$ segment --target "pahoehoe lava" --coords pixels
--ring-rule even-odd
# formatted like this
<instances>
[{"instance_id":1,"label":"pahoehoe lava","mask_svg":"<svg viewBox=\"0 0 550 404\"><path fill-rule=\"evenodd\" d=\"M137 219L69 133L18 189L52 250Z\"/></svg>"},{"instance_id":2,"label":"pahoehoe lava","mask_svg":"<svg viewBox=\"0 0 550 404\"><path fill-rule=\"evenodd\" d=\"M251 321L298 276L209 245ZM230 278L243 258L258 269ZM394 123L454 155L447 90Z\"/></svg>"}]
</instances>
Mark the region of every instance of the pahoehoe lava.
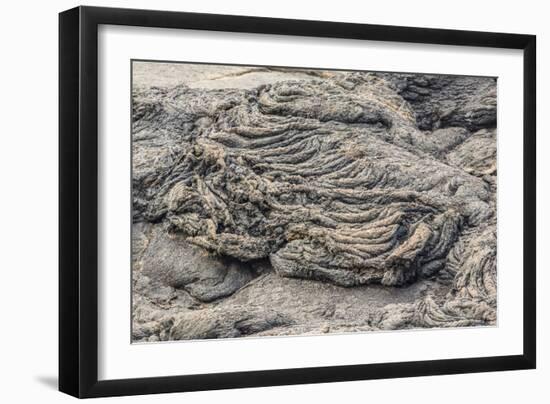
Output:
<instances>
[{"instance_id":1,"label":"pahoehoe lava","mask_svg":"<svg viewBox=\"0 0 550 404\"><path fill-rule=\"evenodd\" d=\"M298 78L279 69L275 81L244 88L197 88L184 83L159 87L135 84L132 92L133 208L133 341L236 337L252 335L286 335L410 328L491 325L496 324L496 79L479 77L301 70ZM242 74L259 74L269 69L245 70Z\"/></svg>"}]
</instances>

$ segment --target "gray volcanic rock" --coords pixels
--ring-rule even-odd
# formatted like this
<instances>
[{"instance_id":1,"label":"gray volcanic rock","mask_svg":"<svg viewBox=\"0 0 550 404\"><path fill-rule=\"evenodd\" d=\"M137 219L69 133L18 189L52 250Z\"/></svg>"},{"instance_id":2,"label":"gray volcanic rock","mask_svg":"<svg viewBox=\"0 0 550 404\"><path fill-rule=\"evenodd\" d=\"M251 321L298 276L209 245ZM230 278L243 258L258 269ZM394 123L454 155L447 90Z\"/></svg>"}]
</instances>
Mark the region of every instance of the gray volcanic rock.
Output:
<instances>
[{"instance_id":1,"label":"gray volcanic rock","mask_svg":"<svg viewBox=\"0 0 550 404\"><path fill-rule=\"evenodd\" d=\"M151 240L143 257L143 274L159 284L179 289L184 289L192 296L203 302L207 302L230 295L254 278L254 271L245 264L241 264L236 261L215 256L203 249L189 243L180 235L170 235L163 231L156 231Z\"/></svg>"},{"instance_id":2,"label":"gray volcanic rock","mask_svg":"<svg viewBox=\"0 0 550 404\"><path fill-rule=\"evenodd\" d=\"M475 133L446 156L448 163L460 168L470 174L480 177L495 174L497 169L496 156L496 131L483 129Z\"/></svg>"},{"instance_id":3,"label":"gray volcanic rock","mask_svg":"<svg viewBox=\"0 0 550 404\"><path fill-rule=\"evenodd\" d=\"M245 336L257 333L290 324L290 320L284 316L268 308L253 311L246 307L232 307L230 311L225 308L220 308L189 312L181 315L172 327L170 333L170 340L191 339L231 338Z\"/></svg>"},{"instance_id":4,"label":"gray volcanic rock","mask_svg":"<svg viewBox=\"0 0 550 404\"><path fill-rule=\"evenodd\" d=\"M435 75L401 74L385 73L380 75L390 82L397 91L411 106L415 111L418 128L422 130L431 130L439 128L456 126L466 128L472 131L484 128L496 127L497 106L496 101L496 78L459 76Z\"/></svg>"},{"instance_id":5,"label":"gray volcanic rock","mask_svg":"<svg viewBox=\"0 0 550 404\"><path fill-rule=\"evenodd\" d=\"M154 332L135 334L137 340L237 337L247 335L272 335L422 327L495 324L496 312L496 80L490 78L370 73L293 72L286 81L284 69L263 78L258 86L242 88L243 75L263 73L261 69L239 72L239 88L230 88L231 76L222 76L224 89L177 86L151 87L144 84L133 88L133 157L134 223L156 223L145 236L148 245L135 253L135 274L150 280L140 293L149 297L144 307L154 304L152 287L168 287L174 297L165 312L167 326ZM365 304L370 293L381 298L380 302L338 319L322 314L332 311L327 296L353 302L351 285L362 292L357 304ZM140 324L158 323L153 307L134 321ZM260 284L280 277L291 278L278 290ZM299 307L290 303L294 298L279 299L287 289L305 302ZM395 291L392 295L380 294L385 287Z\"/></svg>"}]
</instances>

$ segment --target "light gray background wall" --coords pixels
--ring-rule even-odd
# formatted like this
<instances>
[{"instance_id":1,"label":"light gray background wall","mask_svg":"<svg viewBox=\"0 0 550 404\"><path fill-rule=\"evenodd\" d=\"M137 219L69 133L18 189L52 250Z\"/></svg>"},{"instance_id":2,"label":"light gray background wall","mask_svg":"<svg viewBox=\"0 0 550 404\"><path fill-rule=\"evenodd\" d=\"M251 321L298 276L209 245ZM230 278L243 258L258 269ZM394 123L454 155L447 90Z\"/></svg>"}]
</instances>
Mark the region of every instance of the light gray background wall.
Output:
<instances>
[{"instance_id":1,"label":"light gray background wall","mask_svg":"<svg viewBox=\"0 0 550 404\"><path fill-rule=\"evenodd\" d=\"M1 31L0 94L1 111L0 164L0 246L0 372L0 400L7 403L30 402L48 403L69 402L70 398L56 391L57 357L57 29L57 12L79 5L73 1L42 2L38 1L3 2ZM547 387L550 380L550 330L548 310L550 303L550 275L547 271L550 247L550 235L544 229L550 226L549 213L542 208L550 204L550 190L548 186L550 159L544 160L544 151L550 149L548 113L550 106L546 93L550 88L550 47L549 12L544 1L526 0L514 2L467 0L449 2L416 0L359 1L355 0L315 1L280 0L267 2L255 0L112 1L89 1L89 5L159 9L311 19L442 28L530 33L538 35L538 240L539 370L528 371L343 383L166 395L110 399L109 402L143 403L206 403L215 402L264 403L299 402L336 403L349 399L366 402L450 403L511 402L548 402L550 394Z\"/></svg>"}]
</instances>

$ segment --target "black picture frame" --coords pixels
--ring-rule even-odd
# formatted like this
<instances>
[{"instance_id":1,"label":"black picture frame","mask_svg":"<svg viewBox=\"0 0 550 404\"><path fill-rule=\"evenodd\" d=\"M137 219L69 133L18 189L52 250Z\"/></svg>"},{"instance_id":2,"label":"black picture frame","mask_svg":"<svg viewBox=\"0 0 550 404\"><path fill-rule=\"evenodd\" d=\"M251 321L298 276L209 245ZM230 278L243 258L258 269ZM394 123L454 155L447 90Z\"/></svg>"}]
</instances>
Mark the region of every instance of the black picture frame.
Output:
<instances>
[{"instance_id":1,"label":"black picture frame","mask_svg":"<svg viewBox=\"0 0 550 404\"><path fill-rule=\"evenodd\" d=\"M536 368L536 137L536 36L527 35L314 21L158 11L85 7L78 7L59 14L59 308L59 390L80 398L283 385L495 371ZM432 44L518 49L523 50L524 69L523 112L524 225L523 244L523 351L521 355L322 367L160 377L99 381L98 374L98 79L98 28L100 24L235 32Z\"/></svg>"}]
</instances>

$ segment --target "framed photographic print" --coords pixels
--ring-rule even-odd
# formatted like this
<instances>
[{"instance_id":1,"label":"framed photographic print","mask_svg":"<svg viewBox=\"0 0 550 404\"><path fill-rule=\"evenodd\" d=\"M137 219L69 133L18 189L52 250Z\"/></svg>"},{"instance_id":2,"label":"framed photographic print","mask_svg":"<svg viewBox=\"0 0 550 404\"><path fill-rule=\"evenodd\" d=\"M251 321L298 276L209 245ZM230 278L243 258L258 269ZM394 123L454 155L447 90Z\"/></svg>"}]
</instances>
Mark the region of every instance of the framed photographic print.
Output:
<instances>
[{"instance_id":1,"label":"framed photographic print","mask_svg":"<svg viewBox=\"0 0 550 404\"><path fill-rule=\"evenodd\" d=\"M92 397L479 372L535 368L536 353L535 222L536 36L525 35L173 12L80 7L60 13L60 335L59 390L78 397Z\"/></svg>"}]
</instances>

